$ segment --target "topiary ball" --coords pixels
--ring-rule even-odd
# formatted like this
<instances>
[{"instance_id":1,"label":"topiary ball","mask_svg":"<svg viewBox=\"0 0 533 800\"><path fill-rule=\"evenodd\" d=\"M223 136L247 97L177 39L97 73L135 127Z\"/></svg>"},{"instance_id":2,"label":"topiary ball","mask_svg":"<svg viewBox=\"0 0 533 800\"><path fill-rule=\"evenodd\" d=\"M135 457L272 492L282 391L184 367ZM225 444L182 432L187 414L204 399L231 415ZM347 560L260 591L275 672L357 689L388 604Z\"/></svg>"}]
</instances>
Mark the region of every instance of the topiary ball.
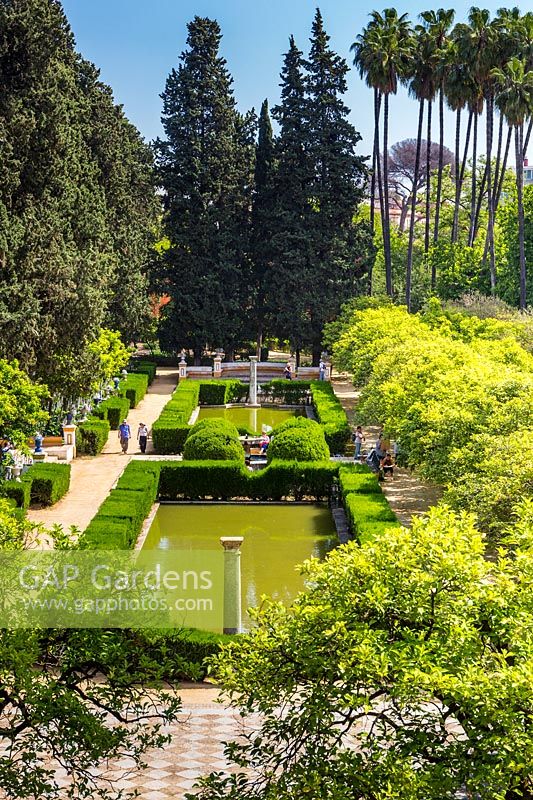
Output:
<instances>
[{"instance_id":1,"label":"topiary ball","mask_svg":"<svg viewBox=\"0 0 533 800\"><path fill-rule=\"evenodd\" d=\"M304 461L316 461L329 460L329 449L320 425L308 419L308 424L290 425L280 432L276 431L267 451L267 456L269 464L273 459Z\"/></svg>"},{"instance_id":2,"label":"topiary ball","mask_svg":"<svg viewBox=\"0 0 533 800\"><path fill-rule=\"evenodd\" d=\"M218 430L223 432L235 439L238 439L239 435L237 427L230 421L222 417L207 417L196 422L191 428L189 435L194 435L200 431L209 430Z\"/></svg>"},{"instance_id":3,"label":"topiary ball","mask_svg":"<svg viewBox=\"0 0 533 800\"><path fill-rule=\"evenodd\" d=\"M202 420L193 427L185 442L183 454L184 460L227 460L244 462L244 450L239 440L236 427L225 420L216 418Z\"/></svg>"},{"instance_id":4,"label":"topiary ball","mask_svg":"<svg viewBox=\"0 0 533 800\"><path fill-rule=\"evenodd\" d=\"M313 430L320 427L319 423L305 416L293 416L278 424L273 430L272 435L276 435L294 427L301 430Z\"/></svg>"}]
</instances>

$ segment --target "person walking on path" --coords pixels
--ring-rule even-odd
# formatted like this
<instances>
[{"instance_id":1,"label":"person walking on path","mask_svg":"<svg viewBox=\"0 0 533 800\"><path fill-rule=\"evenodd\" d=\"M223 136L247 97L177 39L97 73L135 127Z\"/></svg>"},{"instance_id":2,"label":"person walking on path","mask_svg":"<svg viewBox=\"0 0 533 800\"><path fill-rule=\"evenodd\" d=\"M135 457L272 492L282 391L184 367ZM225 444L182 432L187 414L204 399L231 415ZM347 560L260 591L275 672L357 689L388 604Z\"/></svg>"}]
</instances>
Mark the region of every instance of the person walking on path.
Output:
<instances>
[{"instance_id":1,"label":"person walking on path","mask_svg":"<svg viewBox=\"0 0 533 800\"><path fill-rule=\"evenodd\" d=\"M125 418L119 427L118 431L118 435L120 442L123 454L126 454L129 445L129 441L131 437L131 430L129 424Z\"/></svg>"},{"instance_id":2,"label":"person walking on path","mask_svg":"<svg viewBox=\"0 0 533 800\"><path fill-rule=\"evenodd\" d=\"M361 451L362 445L365 440L362 430L362 426L357 426L355 433L353 435L353 440L355 444L355 449L354 460L360 460L361 456Z\"/></svg>"},{"instance_id":3,"label":"person walking on path","mask_svg":"<svg viewBox=\"0 0 533 800\"><path fill-rule=\"evenodd\" d=\"M148 428L145 424L141 422L138 429L137 436L141 453L145 454L146 451L147 441L149 434Z\"/></svg>"}]
</instances>

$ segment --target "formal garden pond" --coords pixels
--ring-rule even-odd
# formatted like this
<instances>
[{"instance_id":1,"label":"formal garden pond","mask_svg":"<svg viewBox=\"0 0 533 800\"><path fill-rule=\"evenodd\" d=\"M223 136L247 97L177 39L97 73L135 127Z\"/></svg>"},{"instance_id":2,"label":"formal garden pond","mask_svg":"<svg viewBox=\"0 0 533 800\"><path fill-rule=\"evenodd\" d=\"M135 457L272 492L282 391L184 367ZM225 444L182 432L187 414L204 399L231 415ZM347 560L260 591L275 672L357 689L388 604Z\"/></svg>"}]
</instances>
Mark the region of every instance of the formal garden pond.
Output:
<instances>
[{"instance_id":1,"label":"formal garden pond","mask_svg":"<svg viewBox=\"0 0 533 800\"><path fill-rule=\"evenodd\" d=\"M221 407L201 407L199 411L198 420L209 418L224 418L233 423L240 431L245 429L250 433L261 433L263 425L273 428L293 416L305 416L305 410L297 408L292 409L263 406L259 408L245 407Z\"/></svg>"},{"instance_id":2,"label":"formal garden pond","mask_svg":"<svg viewBox=\"0 0 533 800\"><path fill-rule=\"evenodd\" d=\"M304 579L295 569L296 565L313 556L322 559L338 542L332 517L328 508L317 504L162 504L158 510L143 547L150 550L221 550L220 536L244 536L241 559L243 627L249 629L250 621L244 610L259 604L261 595L266 594L289 605L304 585Z\"/></svg>"}]
</instances>

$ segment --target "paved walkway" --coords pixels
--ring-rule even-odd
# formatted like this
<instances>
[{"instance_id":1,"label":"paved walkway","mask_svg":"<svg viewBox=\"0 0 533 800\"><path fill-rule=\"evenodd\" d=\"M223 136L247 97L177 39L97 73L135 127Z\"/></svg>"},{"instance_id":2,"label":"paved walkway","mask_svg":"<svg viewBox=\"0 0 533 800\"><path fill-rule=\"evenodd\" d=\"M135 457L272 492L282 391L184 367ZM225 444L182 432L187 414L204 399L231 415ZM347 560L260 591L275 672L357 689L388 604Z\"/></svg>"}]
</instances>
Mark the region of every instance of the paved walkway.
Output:
<instances>
[{"instance_id":1,"label":"paved walkway","mask_svg":"<svg viewBox=\"0 0 533 800\"><path fill-rule=\"evenodd\" d=\"M412 518L426 513L429 508L437 503L442 495L442 487L423 480L407 469L395 467L393 479L387 478L382 484L383 491L387 498L392 509L402 524L407 526L411 524ZM353 385L348 376L336 374L333 378L332 383L333 388L349 418L350 423L354 424L354 412L356 408L360 393ZM379 431L378 426L364 426L363 430L366 440L367 447L372 445L377 438Z\"/></svg>"},{"instance_id":2,"label":"paved walkway","mask_svg":"<svg viewBox=\"0 0 533 800\"><path fill-rule=\"evenodd\" d=\"M257 718L253 716L244 721L236 711L216 702L219 693L217 689L207 684L188 684L179 689L183 709L174 723L163 727L162 732L170 735L170 742L162 748L148 751L143 758L148 767L144 770L136 768L133 760L125 756L104 763L93 772L101 786L137 796L141 800L183 800L185 794L191 791L198 778L212 771L228 772L235 768L227 763L224 754L224 742L238 740L246 730L252 730L258 727ZM61 791L70 787L71 780L68 771L52 760L47 765L53 772ZM0 743L0 756L6 755L7 743Z\"/></svg>"},{"instance_id":3,"label":"paved walkway","mask_svg":"<svg viewBox=\"0 0 533 800\"><path fill-rule=\"evenodd\" d=\"M108 441L100 455L76 458L72 463L71 482L69 493L52 507L28 511L28 519L49 527L56 523L62 525L67 531L71 524L84 530L134 454L139 452L136 439L137 427L141 421L150 428L168 401L177 383L178 373L176 368L159 368L156 377L144 398L135 409L131 409L128 418L134 437L128 455L124 456L121 452L117 431L111 431ZM149 439L147 452L154 450Z\"/></svg>"}]
</instances>

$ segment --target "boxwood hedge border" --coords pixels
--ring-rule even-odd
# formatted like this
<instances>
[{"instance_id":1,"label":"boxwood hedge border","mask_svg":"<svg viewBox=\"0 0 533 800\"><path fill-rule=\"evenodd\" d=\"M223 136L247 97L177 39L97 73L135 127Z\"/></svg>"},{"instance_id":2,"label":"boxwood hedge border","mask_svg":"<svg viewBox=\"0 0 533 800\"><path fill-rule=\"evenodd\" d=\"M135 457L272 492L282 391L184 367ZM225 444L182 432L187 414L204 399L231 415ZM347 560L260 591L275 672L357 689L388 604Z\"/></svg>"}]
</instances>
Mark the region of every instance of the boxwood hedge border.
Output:
<instances>
[{"instance_id":1,"label":"boxwood hedge border","mask_svg":"<svg viewBox=\"0 0 533 800\"><path fill-rule=\"evenodd\" d=\"M155 451L161 455L179 454L183 452L184 445L191 427L188 422L197 405L221 405L240 400L247 385L238 380L200 380L186 379L181 381L159 417L152 426L152 438ZM342 454L351 435L351 431L347 416L330 383L325 381L302 381L275 379L262 386L263 392L271 399L292 405L303 403L310 397L317 420L322 427L331 455ZM243 429L241 433L254 433Z\"/></svg>"}]
</instances>

